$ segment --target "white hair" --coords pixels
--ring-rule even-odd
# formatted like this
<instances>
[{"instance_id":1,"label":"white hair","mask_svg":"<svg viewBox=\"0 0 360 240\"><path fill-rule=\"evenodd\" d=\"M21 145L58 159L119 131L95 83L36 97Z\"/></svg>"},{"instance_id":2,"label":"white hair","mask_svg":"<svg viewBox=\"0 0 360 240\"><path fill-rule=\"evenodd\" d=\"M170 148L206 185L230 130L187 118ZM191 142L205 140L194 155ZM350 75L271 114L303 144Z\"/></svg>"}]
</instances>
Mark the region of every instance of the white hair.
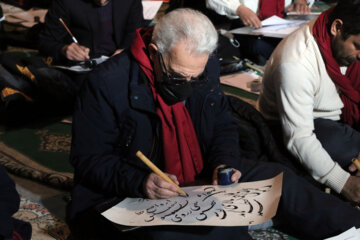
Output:
<instances>
[{"instance_id":1,"label":"white hair","mask_svg":"<svg viewBox=\"0 0 360 240\"><path fill-rule=\"evenodd\" d=\"M181 8L172 11L165 15L160 20L155 26L152 37L152 42L156 44L160 53L163 54L167 54L178 42L183 41L186 45L186 49L191 54L196 55L211 54L216 49L217 45L218 36L215 28L209 19L205 15L198 11L185 8Z\"/></svg>"}]
</instances>

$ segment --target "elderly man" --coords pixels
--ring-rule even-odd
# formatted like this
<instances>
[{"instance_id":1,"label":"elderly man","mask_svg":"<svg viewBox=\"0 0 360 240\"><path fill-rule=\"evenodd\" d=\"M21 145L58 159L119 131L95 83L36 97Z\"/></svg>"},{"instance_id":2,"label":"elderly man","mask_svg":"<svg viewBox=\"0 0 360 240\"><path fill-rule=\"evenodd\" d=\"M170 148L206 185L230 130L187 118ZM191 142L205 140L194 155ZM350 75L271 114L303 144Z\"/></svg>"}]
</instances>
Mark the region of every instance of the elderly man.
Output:
<instances>
[{"instance_id":1,"label":"elderly man","mask_svg":"<svg viewBox=\"0 0 360 240\"><path fill-rule=\"evenodd\" d=\"M141 26L143 20L143 16L141 0L124 1L118 0L114 1L110 0L54 0L45 19L45 27L43 31L40 35L39 49L41 54L47 57L51 57L55 62L65 64L67 60L76 61L83 61L90 58L99 57L102 55L109 56L115 55L131 45L136 29ZM64 22L77 40L76 44L59 20L61 17Z\"/></svg>"},{"instance_id":2,"label":"elderly man","mask_svg":"<svg viewBox=\"0 0 360 240\"><path fill-rule=\"evenodd\" d=\"M209 19L197 11L186 9L178 9L164 16L154 29L139 31L129 52L125 51L100 66L91 73L81 92L73 120L73 137L70 161L75 168L75 185L69 210L68 221L75 237L81 239L101 239L127 237L133 239L231 239L235 236L240 239L251 239L247 232L247 227L174 226L146 227L121 234L96 212L99 206L110 200L125 197L139 197L155 199L168 198L178 195L176 187L156 175L136 157L135 153L140 150L173 179L177 184L189 183L200 178L217 185L217 170L220 166L227 165L234 168L234 173L231 177L232 182L262 180L284 172L282 196L275 221L294 233L300 234L305 238L322 238L337 234L353 226L360 226L360 212L341 201L318 190L279 164L258 162L241 158L236 122L230 113L226 97L220 88L218 62L211 53L216 49L217 33Z\"/></svg>"},{"instance_id":3,"label":"elderly man","mask_svg":"<svg viewBox=\"0 0 360 240\"><path fill-rule=\"evenodd\" d=\"M263 92L260 98L260 110L278 132L282 132L286 147L308 171L314 179L340 193L350 201L360 203L360 177L350 175L349 171L354 173L356 169L351 160L356 157L360 151L360 138L359 127L360 113L359 109L360 95L359 91L360 75L360 2L353 0L339 1L337 6L321 14L316 21L311 22L300 29L284 40L275 51L270 59L266 69L263 81Z\"/></svg>"}]
</instances>

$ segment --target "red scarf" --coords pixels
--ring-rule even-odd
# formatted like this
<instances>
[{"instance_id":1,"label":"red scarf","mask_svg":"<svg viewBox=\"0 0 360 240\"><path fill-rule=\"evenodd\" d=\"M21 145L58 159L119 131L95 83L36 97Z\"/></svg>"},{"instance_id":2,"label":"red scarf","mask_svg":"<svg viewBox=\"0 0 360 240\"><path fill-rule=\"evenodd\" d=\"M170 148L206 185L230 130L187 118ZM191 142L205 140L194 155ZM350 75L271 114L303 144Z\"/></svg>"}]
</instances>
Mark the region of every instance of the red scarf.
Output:
<instances>
[{"instance_id":1,"label":"red scarf","mask_svg":"<svg viewBox=\"0 0 360 240\"><path fill-rule=\"evenodd\" d=\"M327 72L332 80L340 91L340 96L344 105L344 108L342 114L343 122L355 128L359 129L360 112L359 111L358 105L360 101L360 94L358 89L360 89L360 63L358 62L353 63L348 67L345 75L342 75L340 71L340 67L333 56L331 45L331 37L328 28L330 24L328 17L333 8L331 8L320 15L316 21L313 28L313 34L317 42L324 61L326 66Z\"/></svg>"},{"instance_id":2,"label":"red scarf","mask_svg":"<svg viewBox=\"0 0 360 240\"><path fill-rule=\"evenodd\" d=\"M262 20L270 17L274 15L276 15L282 18L283 16L284 18L285 4L285 0L260 0L259 3L259 7L260 11L259 12L259 16L260 20Z\"/></svg>"},{"instance_id":3,"label":"red scarf","mask_svg":"<svg viewBox=\"0 0 360 240\"><path fill-rule=\"evenodd\" d=\"M147 51L147 44L150 43L153 28L148 28L146 29L138 29L136 33L135 38L131 47L131 52L134 57L149 80L156 106L156 111L162 122L163 145L165 165L165 172L176 175L177 178L180 183L195 181L195 176L201 172L203 168L203 162L199 144L190 115L182 102L169 106L164 102L154 86L154 75L153 70Z\"/></svg>"}]
</instances>

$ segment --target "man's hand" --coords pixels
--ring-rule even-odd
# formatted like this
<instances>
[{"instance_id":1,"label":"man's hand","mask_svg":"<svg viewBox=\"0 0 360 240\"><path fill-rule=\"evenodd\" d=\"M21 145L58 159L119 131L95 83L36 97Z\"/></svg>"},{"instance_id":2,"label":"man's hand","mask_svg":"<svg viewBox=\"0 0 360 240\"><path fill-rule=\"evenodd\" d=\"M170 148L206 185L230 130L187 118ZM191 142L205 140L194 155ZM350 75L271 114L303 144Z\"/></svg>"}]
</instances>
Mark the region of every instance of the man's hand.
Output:
<instances>
[{"instance_id":1,"label":"man's hand","mask_svg":"<svg viewBox=\"0 0 360 240\"><path fill-rule=\"evenodd\" d=\"M65 56L68 59L74 61L84 61L89 59L89 55L90 49L86 47L73 42L73 43L70 44L63 47L62 52Z\"/></svg>"},{"instance_id":2,"label":"man's hand","mask_svg":"<svg viewBox=\"0 0 360 240\"><path fill-rule=\"evenodd\" d=\"M143 184L143 186L144 192L147 197L151 199L158 199L169 198L180 195L177 191L177 187L174 185L162 179L161 177L154 173L152 173L148 175ZM180 184L179 183L177 179L176 176L168 174L167 174L169 178L175 182L176 184Z\"/></svg>"},{"instance_id":3,"label":"man's hand","mask_svg":"<svg viewBox=\"0 0 360 240\"><path fill-rule=\"evenodd\" d=\"M306 0L295 0L293 4L286 10L289 12L294 10L299 14L309 14L310 12L310 8L309 8Z\"/></svg>"},{"instance_id":4,"label":"man's hand","mask_svg":"<svg viewBox=\"0 0 360 240\"><path fill-rule=\"evenodd\" d=\"M345 184L341 192L341 194L349 200L356 203L360 203L360 177L356 176L350 176L346 183Z\"/></svg>"},{"instance_id":5,"label":"man's hand","mask_svg":"<svg viewBox=\"0 0 360 240\"><path fill-rule=\"evenodd\" d=\"M262 25L260 20L258 16L250 9L242 5L241 6L240 5L236 11L237 16L238 15L245 26L255 27L256 28L260 28Z\"/></svg>"},{"instance_id":6,"label":"man's hand","mask_svg":"<svg viewBox=\"0 0 360 240\"><path fill-rule=\"evenodd\" d=\"M235 183L236 182L238 182L241 176L241 172L238 170L233 168L234 173L233 174L231 177L231 181ZM212 184L214 185L218 185L218 179L217 177L218 169L226 165L220 165L214 169L212 180Z\"/></svg>"},{"instance_id":7,"label":"man's hand","mask_svg":"<svg viewBox=\"0 0 360 240\"><path fill-rule=\"evenodd\" d=\"M351 163L349 167L348 168L351 173L357 172L356 173L355 175L358 176L360 176L360 172L357 168L354 163Z\"/></svg>"}]
</instances>

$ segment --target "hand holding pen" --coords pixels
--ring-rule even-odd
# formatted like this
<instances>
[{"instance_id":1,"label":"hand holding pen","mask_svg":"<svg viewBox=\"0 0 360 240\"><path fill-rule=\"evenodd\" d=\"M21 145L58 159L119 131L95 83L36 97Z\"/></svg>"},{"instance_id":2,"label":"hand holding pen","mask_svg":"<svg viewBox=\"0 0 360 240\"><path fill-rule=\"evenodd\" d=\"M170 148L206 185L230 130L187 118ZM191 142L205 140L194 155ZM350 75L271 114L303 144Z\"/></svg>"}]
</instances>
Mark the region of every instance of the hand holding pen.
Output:
<instances>
[{"instance_id":1,"label":"hand holding pen","mask_svg":"<svg viewBox=\"0 0 360 240\"><path fill-rule=\"evenodd\" d=\"M360 176L360 152L357 157L352 159L352 164L350 164L349 169L350 172L355 173L356 176Z\"/></svg>"},{"instance_id":2,"label":"hand holding pen","mask_svg":"<svg viewBox=\"0 0 360 240\"><path fill-rule=\"evenodd\" d=\"M74 61L83 61L88 60L90 59L89 55L90 49L84 46L79 45L77 40L71 32L70 30L62 19L63 18L59 18L59 20L64 27L67 31L71 37L73 41L74 42L70 44L63 47L62 52L66 57L68 59Z\"/></svg>"}]
</instances>

